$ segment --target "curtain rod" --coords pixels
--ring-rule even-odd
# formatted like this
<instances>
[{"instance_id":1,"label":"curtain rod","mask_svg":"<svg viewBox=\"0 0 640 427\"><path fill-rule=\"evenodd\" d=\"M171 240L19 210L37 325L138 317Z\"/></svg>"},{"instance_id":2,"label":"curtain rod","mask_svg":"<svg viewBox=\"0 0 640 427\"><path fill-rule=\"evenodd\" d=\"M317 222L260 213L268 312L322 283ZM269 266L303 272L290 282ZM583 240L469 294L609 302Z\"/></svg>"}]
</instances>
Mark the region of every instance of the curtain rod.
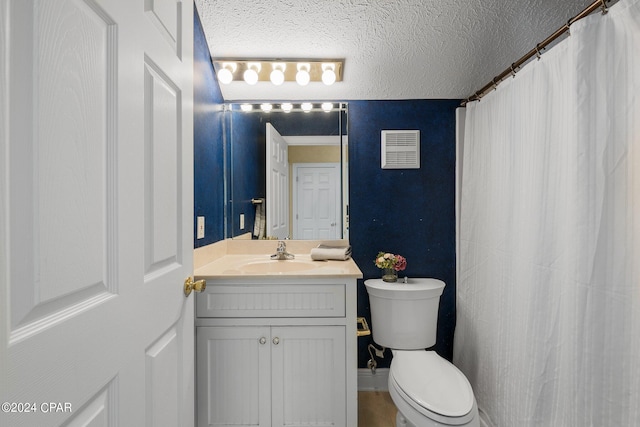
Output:
<instances>
[{"instance_id":1,"label":"curtain rod","mask_svg":"<svg viewBox=\"0 0 640 427\"><path fill-rule=\"evenodd\" d=\"M570 30L570 26L575 22L589 15L598 9L602 9L602 14L607 13L606 2L612 0L595 0L594 2L556 31L522 57L515 62L511 64L511 67L505 70L490 82L461 103L461 106L465 106L469 102L479 100L489 92L497 87L497 85L509 76L515 76L519 68L534 56L540 56L542 50L562 35Z\"/></svg>"}]
</instances>

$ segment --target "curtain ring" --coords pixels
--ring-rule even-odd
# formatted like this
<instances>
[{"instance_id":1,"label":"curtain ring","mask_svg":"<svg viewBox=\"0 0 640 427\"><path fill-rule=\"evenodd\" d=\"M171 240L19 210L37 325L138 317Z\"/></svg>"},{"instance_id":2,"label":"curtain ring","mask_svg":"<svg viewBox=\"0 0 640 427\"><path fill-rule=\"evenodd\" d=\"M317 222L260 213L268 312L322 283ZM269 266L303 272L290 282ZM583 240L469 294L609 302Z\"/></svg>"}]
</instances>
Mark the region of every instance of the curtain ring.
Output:
<instances>
[{"instance_id":1,"label":"curtain ring","mask_svg":"<svg viewBox=\"0 0 640 427\"><path fill-rule=\"evenodd\" d=\"M608 11L608 9L606 5L606 0L601 0L601 4L602 12L603 15L607 13Z\"/></svg>"},{"instance_id":2,"label":"curtain ring","mask_svg":"<svg viewBox=\"0 0 640 427\"><path fill-rule=\"evenodd\" d=\"M514 63L512 63L510 67L512 77L515 77L517 71L514 68Z\"/></svg>"},{"instance_id":3,"label":"curtain ring","mask_svg":"<svg viewBox=\"0 0 640 427\"><path fill-rule=\"evenodd\" d=\"M540 60L541 56L540 50L539 43L537 43L535 48L537 59Z\"/></svg>"},{"instance_id":4,"label":"curtain ring","mask_svg":"<svg viewBox=\"0 0 640 427\"><path fill-rule=\"evenodd\" d=\"M497 77L498 76L494 77L492 81L493 83L493 90L496 90L499 83L500 83L499 79L497 82L496 79L497 81Z\"/></svg>"}]
</instances>

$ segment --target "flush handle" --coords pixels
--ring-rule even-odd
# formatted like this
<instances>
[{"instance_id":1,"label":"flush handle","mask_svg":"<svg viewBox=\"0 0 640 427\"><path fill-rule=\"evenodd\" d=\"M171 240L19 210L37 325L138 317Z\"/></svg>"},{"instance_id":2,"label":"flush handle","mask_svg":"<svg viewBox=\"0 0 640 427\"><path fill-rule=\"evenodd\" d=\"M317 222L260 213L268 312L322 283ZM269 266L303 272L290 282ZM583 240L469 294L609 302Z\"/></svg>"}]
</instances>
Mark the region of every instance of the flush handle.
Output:
<instances>
[{"instance_id":1,"label":"flush handle","mask_svg":"<svg viewBox=\"0 0 640 427\"><path fill-rule=\"evenodd\" d=\"M358 317L357 320L357 336L366 336L371 335L371 331L369 327L365 317Z\"/></svg>"},{"instance_id":2,"label":"flush handle","mask_svg":"<svg viewBox=\"0 0 640 427\"><path fill-rule=\"evenodd\" d=\"M203 292L206 288L206 282L203 278L203 280L199 280L194 282L192 277L189 277L185 280L184 285L184 290L185 296L189 296L190 295L192 291L199 292Z\"/></svg>"}]
</instances>

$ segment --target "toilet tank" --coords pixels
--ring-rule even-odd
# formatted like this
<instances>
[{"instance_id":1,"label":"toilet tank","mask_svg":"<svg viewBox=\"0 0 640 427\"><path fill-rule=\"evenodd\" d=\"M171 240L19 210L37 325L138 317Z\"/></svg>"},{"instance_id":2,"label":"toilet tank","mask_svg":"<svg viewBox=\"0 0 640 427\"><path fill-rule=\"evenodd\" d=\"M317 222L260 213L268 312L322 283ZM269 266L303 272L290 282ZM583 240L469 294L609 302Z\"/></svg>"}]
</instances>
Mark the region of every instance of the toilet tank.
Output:
<instances>
[{"instance_id":1,"label":"toilet tank","mask_svg":"<svg viewBox=\"0 0 640 427\"><path fill-rule=\"evenodd\" d=\"M374 342L382 346L393 349L412 350L428 348L436 344L436 338L439 301L445 285L441 280L428 278L409 278L406 284L401 281L393 283L384 282L380 279L371 279L364 281L369 295L371 314L371 329Z\"/></svg>"}]
</instances>

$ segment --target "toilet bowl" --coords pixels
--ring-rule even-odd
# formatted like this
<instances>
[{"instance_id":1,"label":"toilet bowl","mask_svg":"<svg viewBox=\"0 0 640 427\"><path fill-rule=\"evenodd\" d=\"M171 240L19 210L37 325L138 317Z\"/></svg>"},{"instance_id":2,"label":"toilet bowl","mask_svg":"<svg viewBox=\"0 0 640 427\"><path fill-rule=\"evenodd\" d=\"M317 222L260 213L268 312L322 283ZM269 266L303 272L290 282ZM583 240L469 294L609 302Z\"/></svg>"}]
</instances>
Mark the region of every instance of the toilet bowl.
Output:
<instances>
[{"instance_id":1,"label":"toilet bowl","mask_svg":"<svg viewBox=\"0 0 640 427\"><path fill-rule=\"evenodd\" d=\"M396 427L442 427L449 426L480 427L476 402L470 383L461 371L434 351L424 350L435 345L439 300L445 285L441 280L426 278L422 279L412 278L403 283L388 283L378 279L370 279L365 281L371 305L371 328L374 342L382 346L392 349L393 357L389 373L389 393L398 410L396 421Z\"/></svg>"},{"instance_id":2,"label":"toilet bowl","mask_svg":"<svg viewBox=\"0 0 640 427\"><path fill-rule=\"evenodd\" d=\"M397 419L397 427L434 427L447 426L474 427L479 426L476 404L472 389L464 374L448 361L440 356L434 351L415 350L405 351L394 350L389 376L389 392L399 412Z\"/></svg>"}]
</instances>

